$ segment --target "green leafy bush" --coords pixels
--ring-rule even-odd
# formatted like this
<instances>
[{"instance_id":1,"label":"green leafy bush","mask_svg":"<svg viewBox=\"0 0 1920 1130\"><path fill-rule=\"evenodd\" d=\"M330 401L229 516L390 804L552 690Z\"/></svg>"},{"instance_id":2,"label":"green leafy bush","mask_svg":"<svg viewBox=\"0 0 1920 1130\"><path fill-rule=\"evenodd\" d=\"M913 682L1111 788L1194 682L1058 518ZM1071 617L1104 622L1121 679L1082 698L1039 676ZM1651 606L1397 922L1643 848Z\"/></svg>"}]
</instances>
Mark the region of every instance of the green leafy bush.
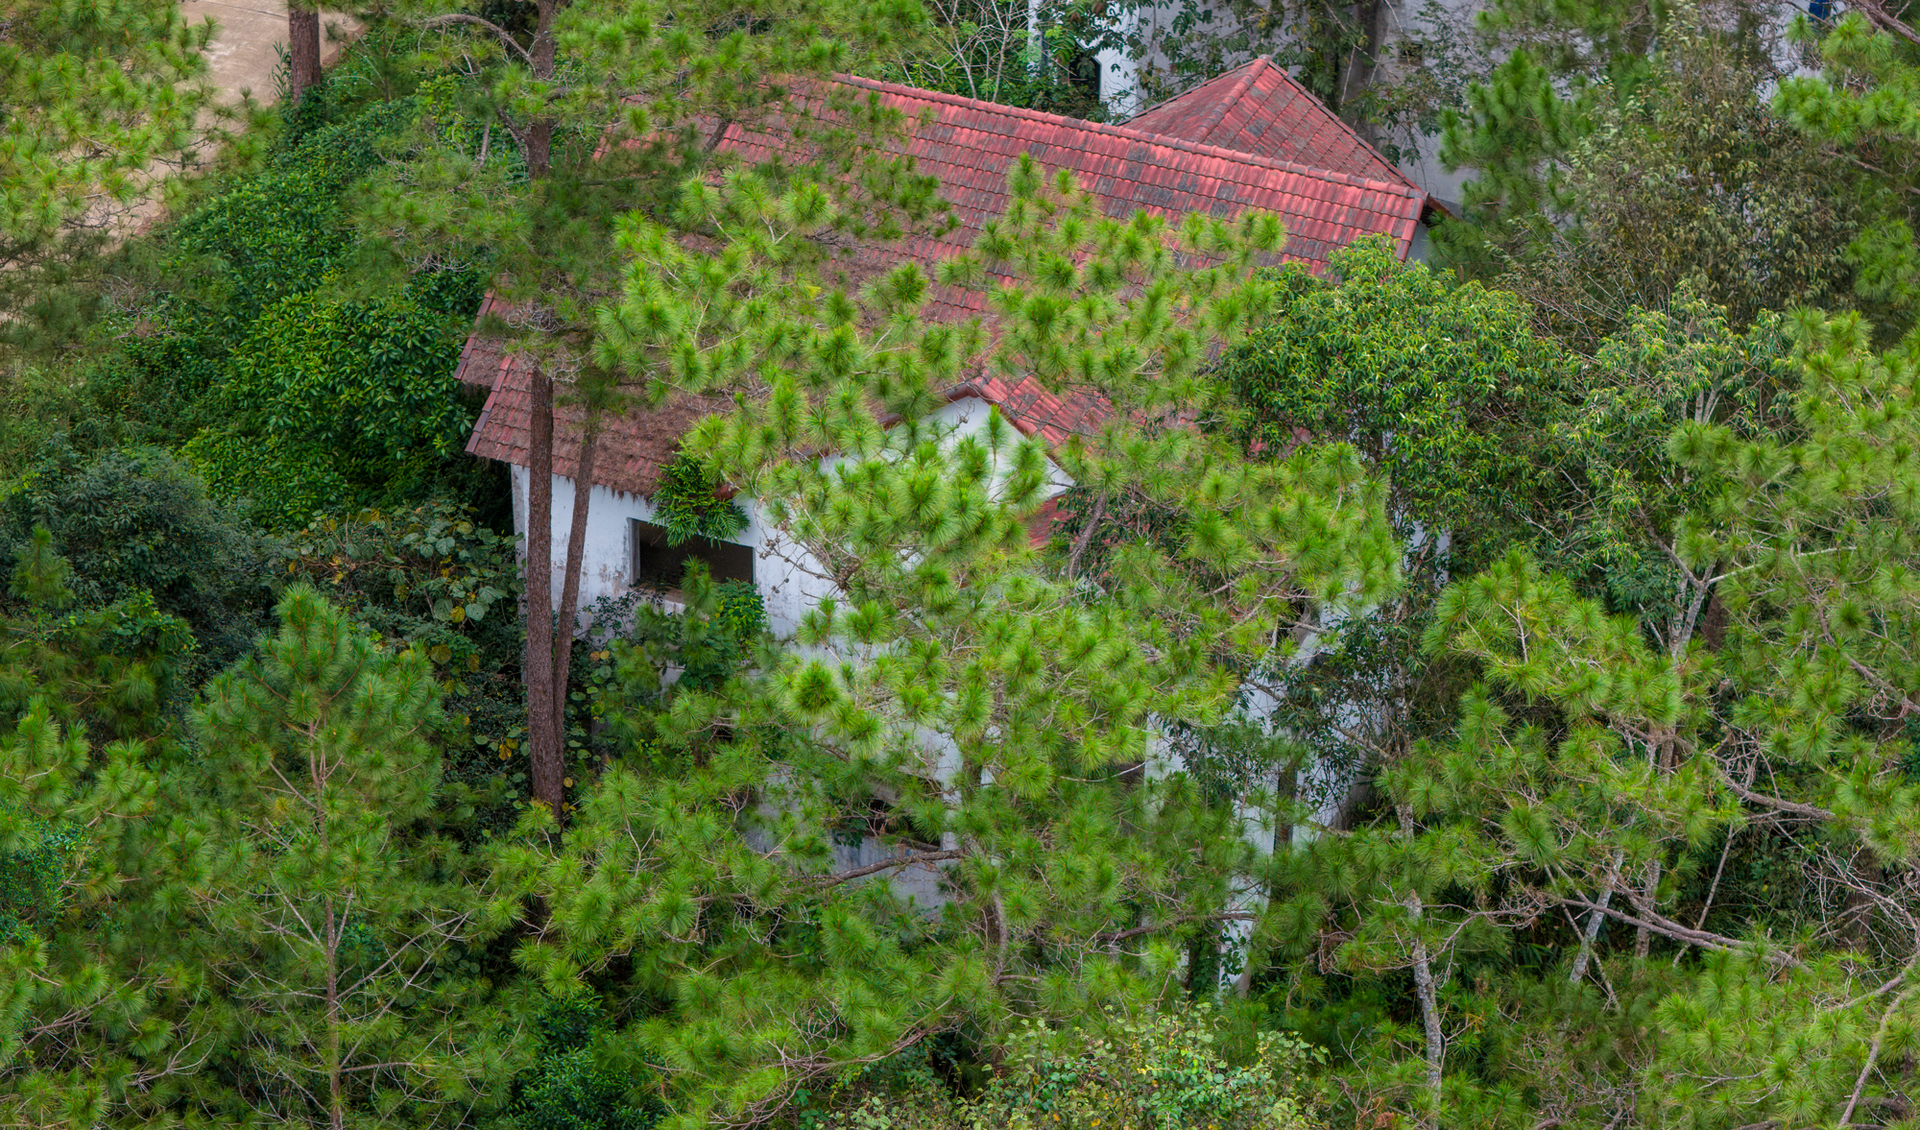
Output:
<instances>
[{"instance_id":1,"label":"green leafy bush","mask_svg":"<svg viewBox=\"0 0 1920 1130\"><path fill-rule=\"evenodd\" d=\"M347 612L398 646L417 648L440 668L456 672L493 674L518 668L521 636L512 610L523 587L514 552L515 541L476 522L469 511L454 503L436 502L397 511L367 510L349 517L320 519L291 537L286 545L284 572L308 580Z\"/></svg>"},{"instance_id":2,"label":"green leafy bush","mask_svg":"<svg viewBox=\"0 0 1920 1130\"><path fill-rule=\"evenodd\" d=\"M0 802L0 946L28 941L39 925L53 918L58 911L60 887L66 868L66 856L81 839L79 828L49 824Z\"/></svg>"},{"instance_id":3,"label":"green leafy bush","mask_svg":"<svg viewBox=\"0 0 1920 1130\"><path fill-rule=\"evenodd\" d=\"M520 752L526 714L518 671L524 634L514 610L523 587L512 537L497 534L456 503L440 501L400 510L367 510L351 516L319 519L288 539L282 573L306 580L395 648L417 650L428 658L447 695L441 807L453 820L447 832L468 841L481 841L510 827L520 812L513 794L524 789L526 759Z\"/></svg>"},{"instance_id":4,"label":"green leafy bush","mask_svg":"<svg viewBox=\"0 0 1920 1130\"><path fill-rule=\"evenodd\" d=\"M518 1094L506 1125L517 1130L650 1130L665 1113L658 1101L650 1098L634 1099L635 1078L596 1057L593 1041L607 1026L599 1003L584 997L551 1001L536 1022L542 1045L536 1067L516 1085Z\"/></svg>"},{"instance_id":5,"label":"green leafy bush","mask_svg":"<svg viewBox=\"0 0 1920 1130\"><path fill-rule=\"evenodd\" d=\"M926 1067L906 1073L904 1084L866 1097L822 1121L833 1130L1301 1130L1317 1126L1301 1087L1301 1075L1322 1053L1290 1036L1263 1032L1251 1061L1234 1066L1218 1045L1213 1018L1205 1008L1134 1019L1118 1019L1103 1032L1081 1029L1056 1032L1032 1026L1019 1033L1003 1070L972 1100L960 1098Z\"/></svg>"},{"instance_id":6,"label":"green leafy bush","mask_svg":"<svg viewBox=\"0 0 1920 1130\"><path fill-rule=\"evenodd\" d=\"M72 565L70 582L79 610L98 609L148 593L156 610L181 618L192 627L201 662L220 667L247 651L270 606L268 569L274 545L229 510L209 499L199 478L165 452L152 449L111 452L88 458L57 439L28 474L0 497L0 567L10 571L30 549L37 525L48 529L52 548Z\"/></svg>"},{"instance_id":7,"label":"green leafy bush","mask_svg":"<svg viewBox=\"0 0 1920 1130\"><path fill-rule=\"evenodd\" d=\"M310 290L349 253L354 239L340 200L344 189L385 161L379 146L407 126L419 112L411 99L374 105L352 119L315 131L297 146L276 156L267 170L245 180L200 207L175 227L170 239L184 270L207 271L207 282L194 297L197 313L229 341L239 338L266 307L284 297Z\"/></svg>"},{"instance_id":8,"label":"green leafy bush","mask_svg":"<svg viewBox=\"0 0 1920 1130\"><path fill-rule=\"evenodd\" d=\"M203 477L212 493L254 522L272 531L296 528L319 515L351 505L356 493L325 450L276 437L261 437L223 428L202 430L180 448L179 455Z\"/></svg>"}]
</instances>

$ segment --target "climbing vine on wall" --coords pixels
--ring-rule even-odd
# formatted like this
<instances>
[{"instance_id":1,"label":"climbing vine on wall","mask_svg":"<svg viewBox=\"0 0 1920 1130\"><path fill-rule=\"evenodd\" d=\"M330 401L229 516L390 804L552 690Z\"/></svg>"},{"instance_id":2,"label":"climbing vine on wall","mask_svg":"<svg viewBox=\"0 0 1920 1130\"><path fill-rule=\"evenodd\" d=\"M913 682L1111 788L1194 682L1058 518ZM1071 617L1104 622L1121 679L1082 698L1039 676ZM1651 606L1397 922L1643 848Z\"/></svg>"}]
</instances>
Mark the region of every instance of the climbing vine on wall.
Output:
<instances>
[{"instance_id":1,"label":"climbing vine on wall","mask_svg":"<svg viewBox=\"0 0 1920 1130\"><path fill-rule=\"evenodd\" d=\"M746 528L749 520L741 507L721 495L721 482L708 466L690 455L681 452L666 468L659 488L651 500L655 509L656 521L667 529L669 545L678 546L694 536L723 540L733 537Z\"/></svg>"}]
</instances>

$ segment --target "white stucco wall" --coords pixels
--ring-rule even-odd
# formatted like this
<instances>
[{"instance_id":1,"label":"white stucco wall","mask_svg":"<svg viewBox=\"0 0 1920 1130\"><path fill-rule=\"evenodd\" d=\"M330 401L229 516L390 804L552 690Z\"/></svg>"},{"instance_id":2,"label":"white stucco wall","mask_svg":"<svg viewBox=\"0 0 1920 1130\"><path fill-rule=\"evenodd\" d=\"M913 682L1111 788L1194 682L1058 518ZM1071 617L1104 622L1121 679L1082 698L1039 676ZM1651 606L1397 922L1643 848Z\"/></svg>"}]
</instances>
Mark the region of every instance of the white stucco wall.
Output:
<instances>
[{"instance_id":1,"label":"white stucco wall","mask_svg":"<svg viewBox=\"0 0 1920 1130\"><path fill-rule=\"evenodd\" d=\"M771 523L763 508L752 498L742 496L735 499L748 518L747 528L731 540L754 550L754 579L762 594L772 633L778 638L791 638L804 614L835 591L818 560ZM655 522L655 508L645 497L596 485L590 494L587 532L581 562L579 608L585 611L601 598L624 595L633 580L633 521ZM558 608L565 574L567 541L574 503L575 481L563 475L554 475L551 519L553 568L551 606ZM926 419L949 442L986 428L992 407L979 398L963 398L948 403ZM513 504L516 532L527 532L529 469L515 465L512 469ZM1053 487L1047 491L1049 498L1071 485L1065 474L1049 461ZM822 465L829 470L836 460L829 458Z\"/></svg>"},{"instance_id":2,"label":"white stucco wall","mask_svg":"<svg viewBox=\"0 0 1920 1130\"><path fill-rule=\"evenodd\" d=\"M764 597L770 626L777 637L791 637L803 613L832 591L815 559L763 522L761 509L752 498L735 498L749 520L746 529L731 540L755 551L754 578ZM579 607L586 611L596 600L625 594L633 579L633 521L656 522L654 506L644 497L595 485L589 498L588 524L582 557ZM553 478L552 537L553 571L551 605L559 607L576 482L559 474ZM528 469L513 466L515 529L524 534L527 528Z\"/></svg>"},{"instance_id":3,"label":"white stucco wall","mask_svg":"<svg viewBox=\"0 0 1920 1130\"><path fill-rule=\"evenodd\" d=\"M1448 34L1472 38L1471 26L1485 6L1485 0L1440 0L1435 10L1425 8L1426 0L1387 0L1380 13L1379 81L1393 81L1403 76L1402 65L1397 59L1396 46L1403 41L1424 42L1437 38L1429 17L1449 24ZM1118 122L1145 109L1148 100L1139 87L1143 68L1165 70L1168 61L1160 55L1138 62L1124 48L1109 48L1099 52L1102 100ZM1415 152L1399 166L1405 174L1430 194L1445 200L1458 201L1463 183L1473 175L1472 170L1446 171L1438 161L1438 135L1398 137L1393 140ZM1145 4L1124 13L1118 29L1126 36L1150 34L1154 28L1169 28L1181 10L1178 3ZM1274 49L1269 42L1250 50L1222 54L1220 72L1251 61L1257 54ZM1211 34L1225 38L1236 29L1232 17L1216 8L1214 21L1192 35Z\"/></svg>"}]
</instances>

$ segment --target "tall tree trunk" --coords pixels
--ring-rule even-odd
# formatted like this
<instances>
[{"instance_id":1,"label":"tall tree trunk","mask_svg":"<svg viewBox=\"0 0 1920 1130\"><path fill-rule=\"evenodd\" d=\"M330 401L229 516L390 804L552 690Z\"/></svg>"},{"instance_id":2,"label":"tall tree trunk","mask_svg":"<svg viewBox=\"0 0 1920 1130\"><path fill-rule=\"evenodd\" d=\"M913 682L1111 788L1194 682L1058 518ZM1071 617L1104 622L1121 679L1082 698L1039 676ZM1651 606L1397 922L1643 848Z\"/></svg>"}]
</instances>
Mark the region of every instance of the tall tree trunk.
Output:
<instances>
[{"instance_id":1,"label":"tall tree trunk","mask_svg":"<svg viewBox=\"0 0 1920 1130\"><path fill-rule=\"evenodd\" d=\"M1408 910L1412 925L1412 969L1425 1037L1425 1080L1431 1106L1430 1115L1423 1124L1436 1127L1440 1126L1445 1046L1445 1041L1437 999L1437 983L1432 971L1431 956L1423 936L1424 900L1418 891L1409 889L1402 899L1402 905ZM1395 806L1400 828L1400 838L1411 841L1416 831L1411 806L1400 804Z\"/></svg>"},{"instance_id":2,"label":"tall tree trunk","mask_svg":"<svg viewBox=\"0 0 1920 1130\"><path fill-rule=\"evenodd\" d=\"M1351 122L1363 127L1362 132L1372 141L1374 131L1370 123L1364 122L1352 110L1353 104L1362 97L1373 84L1380 44L1383 19L1387 12L1387 5L1380 0L1363 0L1353 6L1354 28L1364 39L1350 48L1342 64L1337 108Z\"/></svg>"},{"instance_id":3,"label":"tall tree trunk","mask_svg":"<svg viewBox=\"0 0 1920 1130\"><path fill-rule=\"evenodd\" d=\"M531 381L528 526L526 540L526 566L527 636L524 671L528 708L527 736L533 797L550 808L557 820L562 815L564 763L563 749L555 745L556 730L552 723L555 711L553 671L554 643L552 584L553 381L542 365L535 365Z\"/></svg>"},{"instance_id":4,"label":"tall tree trunk","mask_svg":"<svg viewBox=\"0 0 1920 1130\"><path fill-rule=\"evenodd\" d=\"M289 101L297 105L307 90L319 82L321 70L320 14L317 8L303 7L296 3L289 6L288 13L290 77L289 82Z\"/></svg>"},{"instance_id":5,"label":"tall tree trunk","mask_svg":"<svg viewBox=\"0 0 1920 1130\"><path fill-rule=\"evenodd\" d=\"M569 669L578 603L580 575L588 520L599 422L597 412L589 411L584 424L573 499L560 607L557 618L558 628L553 640L552 711L551 723L554 747L564 760Z\"/></svg>"},{"instance_id":6,"label":"tall tree trunk","mask_svg":"<svg viewBox=\"0 0 1920 1130\"><path fill-rule=\"evenodd\" d=\"M1595 910L1591 911L1581 936L1578 952L1569 975L1569 984L1578 984L1584 975L1591 958L1597 937L1606 917L1605 912L1614 893L1614 876L1624 860L1624 849L1616 849L1606 888L1600 893Z\"/></svg>"},{"instance_id":7,"label":"tall tree trunk","mask_svg":"<svg viewBox=\"0 0 1920 1130\"><path fill-rule=\"evenodd\" d=\"M1419 933L1424 907L1423 901L1417 892L1409 891L1403 902L1414 922L1413 971L1416 993L1421 1012L1425 1041L1424 1055L1425 1067L1424 1077L1431 1104L1431 1117L1425 1121L1429 1125L1438 1126L1440 1117L1445 1043L1437 1001L1437 988L1426 943Z\"/></svg>"},{"instance_id":8,"label":"tall tree trunk","mask_svg":"<svg viewBox=\"0 0 1920 1130\"><path fill-rule=\"evenodd\" d=\"M325 1001L327 1013L327 1065L329 1092L329 1130L344 1130L343 1062L341 1004L339 997L339 951L342 940L342 923L336 914L333 898L325 899L325 938L326 942Z\"/></svg>"},{"instance_id":9,"label":"tall tree trunk","mask_svg":"<svg viewBox=\"0 0 1920 1130\"><path fill-rule=\"evenodd\" d=\"M538 80L550 80L554 77L557 47L554 25L559 13L565 6L561 0L546 0L537 5L537 24L530 51L533 77ZM551 169L551 143L555 122L552 117L542 116L531 122L526 135L527 160L529 176L534 179L544 178Z\"/></svg>"}]
</instances>

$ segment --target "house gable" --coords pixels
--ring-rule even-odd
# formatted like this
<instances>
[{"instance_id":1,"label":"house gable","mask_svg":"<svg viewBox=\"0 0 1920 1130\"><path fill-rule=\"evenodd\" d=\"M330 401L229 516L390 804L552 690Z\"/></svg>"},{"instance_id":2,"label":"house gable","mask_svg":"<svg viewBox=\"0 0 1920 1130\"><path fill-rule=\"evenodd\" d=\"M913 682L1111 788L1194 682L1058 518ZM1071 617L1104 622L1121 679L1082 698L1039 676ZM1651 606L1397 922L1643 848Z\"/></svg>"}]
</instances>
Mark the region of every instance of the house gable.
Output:
<instances>
[{"instance_id":1,"label":"house gable","mask_svg":"<svg viewBox=\"0 0 1920 1130\"><path fill-rule=\"evenodd\" d=\"M983 226L1007 208L1007 176L1022 155L1031 155L1046 171L1069 170L1103 213L1119 218L1142 210L1176 224L1191 213L1229 220L1248 210L1277 214L1289 235L1277 258L1322 273L1332 252L1363 236L1386 235L1403 259L1413 245L1427 197L1375 153L1371 167L1342 148L1345 138L1366 147L1317 102L1253 96L1298 87L1277 68L1265 64L1234 73L1154 112L1154 130L1089 122L860 78L836 80L902 112L909 126L886 147L937 180L954 222L950 230L850 249L865 272L912 260L930 266L971 250ZM602 594L618 589L631 554L629 521L650 521L650 502L683 436L702 416L731 407L731 400L680 396L655 409L602 420L593 476L595 524L606 523L604 560L583 570L588 590ZM491 390L466 450L514 465L516 490L524 498L531 401L529 363L476 334L468 342L458 370L461 381ZM1013 381L978 374L946 391L951 411L972 403L994 406L1019 431L1054 445L1097 430L1112 414L1104 399L1084 392L1050 390L1036 380ZM753 129L729 124L718 145L750 164L780 157L796 123L790 119ZM1211 138L1268 146L1285 119L1305 123L1322 142L1294 149L1299 156L1353 165L1364 172L1302 164L1210 143ZM793 623L815 596L811 570L798 561L763 585L775 623ZM570 493L578 474L580 420L563 408L556 422L554 472ZM960 320L986 312L985 292L936 286L925 314L935 320ZM764 529L752 499L742 499L751 527L739 540L768 559L793 552ZM510 313L490 296L482 315ZM811 106L802 99L788 114L808 114ZM1163 132L1184 127L1197 132L1192 138ZM555 519L566 519L556 491ZM1274 112L1295 106L1293 120Z\"/></svg>"},{"instance_id":2,"label":"house gable","mask_svg":"<svg viewBox=\"0 0 1920 1130\"><path fill-rule=\"evenodd\" d=\"M1316 97L1265 55L1148 109L1126 122L1126 128L1152 134L1162 134L1249 154L1419 190L1410 179Z\"/></svg>"}]
</instances>

